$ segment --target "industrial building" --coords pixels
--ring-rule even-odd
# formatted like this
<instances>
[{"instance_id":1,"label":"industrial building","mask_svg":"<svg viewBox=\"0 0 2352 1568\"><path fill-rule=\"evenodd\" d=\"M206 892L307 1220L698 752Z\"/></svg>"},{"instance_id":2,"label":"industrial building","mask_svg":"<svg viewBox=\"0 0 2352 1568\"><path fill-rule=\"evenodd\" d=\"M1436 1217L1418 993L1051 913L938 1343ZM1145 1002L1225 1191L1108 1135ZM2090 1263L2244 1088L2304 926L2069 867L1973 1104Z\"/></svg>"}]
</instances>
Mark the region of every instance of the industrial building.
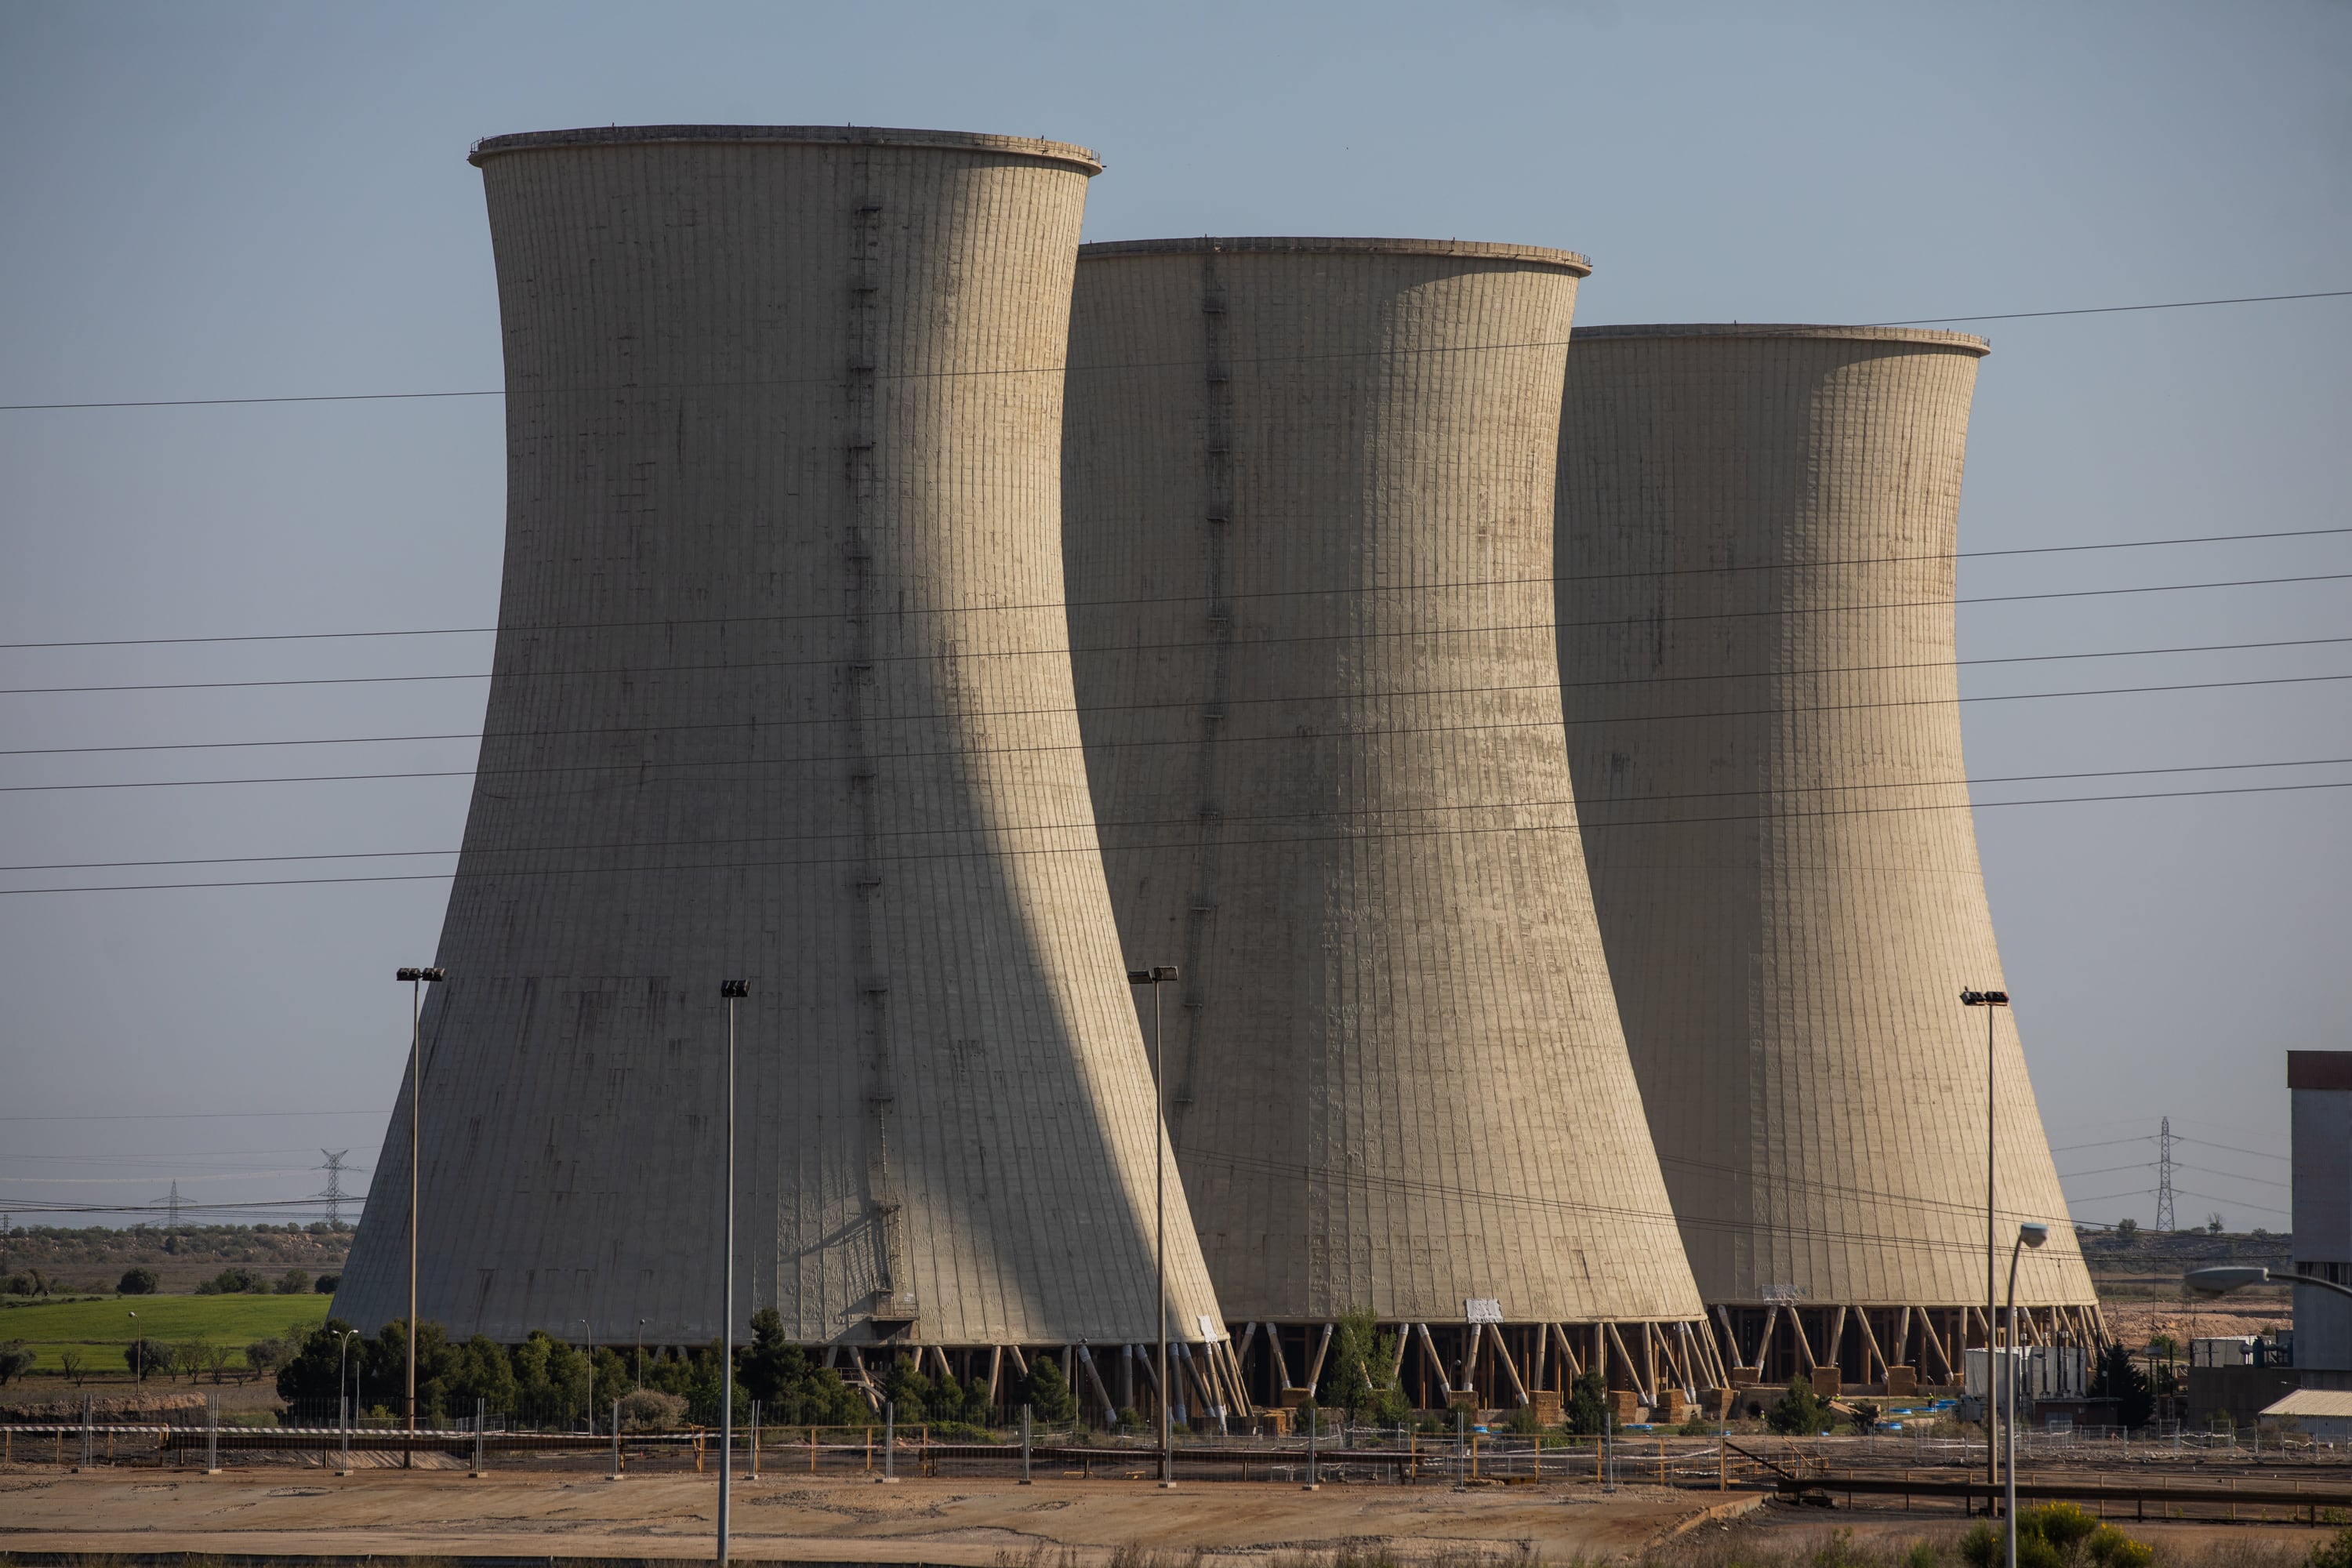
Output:
<instances>
[{"instance_id":1,"label":"industrial building","mask_svg":"<svg viewBox=\"0 0 2352 1568\"><path fill-rule=\"evenodd\" d=\"M2292 1050L2286 1054L2291 1103L2292 1269L2294 1274L2352 1286L2352 1051ZM2352 1300L2326 1289L2299 1286L2294 1289L2294 1363L2306 1388L2352 1389Z\"/></svg>"},{"instance_id":2,"label":"industrial building","mask_svg":"<svg viewBox=\"0 0 2352 1568\"><path fill-rule=\"evenodd\" d=\"M1656 1409L1727 1381L1703 1322L1616 1015L1576 839L1551 635L1553 469L1565 351L1583 258L1560 250L1443 241L1270 237L1090 244L1077 260L1063 486L1071 637L1085 743L1113 899L1129 963L1178 968L1163 999L1170 1130L1210 1269L1255 1399L1295 1404L1324 1374L1337 1318L1367 1308L1390 1330L1402 1391L1416 1405L1549 1406L1587 1369Z\"/></svg>"},{"instance_id":3,"label":"industrial building","mask_svg":"<svg viewBox=\"0 0 2352 1568\"><path fill-rule=\"evenodd\" d=\"M726 980L740 977L736 1330L763 1307L849 1375L902 1351L1008 1394L1029 1355L1059 1352L1085 1407L1153 1406L1146 1347L1157 1333L1154 1092L1097 846L1065 641L1057 496L1069 298L1091 153L1051 142L931 131L693 126L598 129L500 137L480 143L505 340L510 477L506 567L483 750L421 1047L421 1312L453 1333L704 1343L719 1333ZM1243 1407L1188 1209L1171 1195L1166 1249L1179 1408ZM405 1309L406 1084L335 1310L371 1331Z\"/></svg>"},{"instance_id":4,"label":"industrial building","mask_svg":"<svg viewBox=\"0 0 2352 1568\"><path fill-rule=\"evenodd\" d=\"M1727 1359L1769 1381L1816 1370L1853 1384L1953 1382L1967 1346L1987 1343L1986 1299L2024 1219L2053 1222L2049 1246L2025 1253L2019 1274L2025 1343L2091 1343L2100 1335L2096 1299L2075 1244L2009 1007L1962 1005L1963 990L2005 994L1964 781L1955 659L1954 554L1968 417L1983 340L1954 332L1867 327L1666 325L1580 329L1568 357L1557 510L1559 676L1583 850L1620 1011L1689 1258ZM1987 1236L1989 1118L2000 1217Z\"/></svg>"}]
</instances>

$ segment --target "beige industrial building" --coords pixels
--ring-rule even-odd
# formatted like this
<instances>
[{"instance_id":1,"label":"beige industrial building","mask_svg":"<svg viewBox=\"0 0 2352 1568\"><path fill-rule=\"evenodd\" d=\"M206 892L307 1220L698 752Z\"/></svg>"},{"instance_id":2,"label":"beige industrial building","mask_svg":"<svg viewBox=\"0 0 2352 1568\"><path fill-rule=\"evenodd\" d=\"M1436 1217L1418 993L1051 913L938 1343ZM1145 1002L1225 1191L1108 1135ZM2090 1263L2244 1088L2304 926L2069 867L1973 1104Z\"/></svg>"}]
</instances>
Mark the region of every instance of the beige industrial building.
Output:
<instances>
[{"instance_id":1,"label":"beige industrial building","mask_svg":"<svg viewBox=\"0 0 2352 1568\"><path fill-rule=\"evenodd\" d=\"M1966 1345L1985 1343L1989 1016L2000 1272L2021 1220L2049 1221L2053 1240L2021 1265L2027 1342L2089 1343L2100 1332L2095 1294L2074 1242L2010 1010L1963 1006L1962 990L2005 991L1963 781L1953 608L1957 525L1968 417L1983 340L1954 332L1858 327L1702 325L1582 329L1568 356L1557 497L1559 674L1584 853L1621 1013L1689 1258L1727 1359L1772 1378L1835 1366L1845 1382L1953 1381Z\"/></svg>"},{"instance_id":2,"label":"beige industrial building","mask_svg":"<svg viewBox=\"0 0 2352 1568\"><path fill-rule=\"evenodd\" d=\"M1561 251L1476 243L1245 237L1087 245L1078 255L1064 468L1065 544L1080 717L1110 886L1129 963L1179 968L1164 999L1170 1129L1204 1251L1255 1398L1271 1405L1318 1383L1339 1314L1368 1308L1393 1331L1404 1392L1418 1405L1549 1405L1587 1368L1656 1404L1725 1381L1683 1253L1616 1015L1576 839L1551 633L1553 464L1565 348L1583 258Z\"/></svg>"},{"instance_id":3,"label":"beige industrial building","mask_svg":"<svg viewBox=\"0 0 2352 1568\"><path fill-rule=\"evenodd\" d=\"M736 1330L763 1307L849 1373L901 1350L1008 1394L1030 1355L1059 1352L1087 1407L1152 1406L1147 1347L1157 1333L1154 1093L1097 845L1065 640L1058 492L1067 310L1091 154L1053 142L979 134L834 128L646 127L504 136L479 144L505 330L510 502L500 624L478 776L422 1032L422 1313L453 1333L704 1343L719 1331L726 979L741 977ZM1242 1405L1189 1211L1177 1194L1166 1238L1180 1407ZM335 1310L369 1331L404 1310L406 1117L397 1116Z\"/></svg>"}]
</instances>

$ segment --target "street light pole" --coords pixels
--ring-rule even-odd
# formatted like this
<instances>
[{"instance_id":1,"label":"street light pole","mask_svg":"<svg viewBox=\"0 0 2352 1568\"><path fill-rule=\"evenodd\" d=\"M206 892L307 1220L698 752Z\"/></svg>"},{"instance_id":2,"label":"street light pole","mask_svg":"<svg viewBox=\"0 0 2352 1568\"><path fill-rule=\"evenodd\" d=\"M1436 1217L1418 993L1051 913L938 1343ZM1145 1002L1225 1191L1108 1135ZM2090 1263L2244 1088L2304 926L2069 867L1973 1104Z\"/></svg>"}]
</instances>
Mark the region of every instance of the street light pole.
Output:
<instances>
[{"instance_id":1,"label":"street light pole","mask_svg":"<svg viewBox=\"0 0 2352 1568\"><path fill-rule=\"evenodd\" d=\"M588 1436L596 1436L594 1426L595 1397L593 1323L589 1318L579 1319L584 1331L587 1388L584 1402L587 1408Z\"/></svg>"},{"instance_id":2,"label":"street light pole","mask_svg":"<svg viewBox=\"0 0 2352 1568\"><path fill-rule=\"evenodd\" d=\"M1988 1453L1988 1489L1999 1483L2000 1471L1996 1406L1991 1375L1999 1335L1996 1329L1997 1226L1995 1160L1996 1096L1996 1060L1994 1051L1993 1009L2009 1006L2007 992L1964 989L1959 995L1963 1006L1985 1008L1987 1023L1987 1220L1986 1289Z\"/></svg>"},{"instance_id":3,"label":"street light pole","mask_svg":"<svg viewBox=\"0 0 2352 1568\"><path fill-rule=\"evenodd\" d=\"M412 984L411 1135L409 1155L408 1296L405 1398L407 1440L403 1452L402 1468L412 1468L416 1426L415 1392L417 1320L417 1278L421 1079L421 984L446 981L446 970L438 966L402 967L396 971L396 980Z\"/></svg>"},{"instance_id":4,"label":"street light pole","mask_svg":"<svg viewBox=\"0 0 2352 1568\"><path fill-rule=\"evenodd\" d=\"M732 1319L734 1268L733 1242L735 1195L736 1131L736 1004L749 995L747 980L723 981L721 994L728 1009L728 1038L725 1074L726 1084L725 1193L723 1204L723 1275L721 1388L721 1451L719 1458L719 1493L717 1527L717 1564L725 1568L729 1554L732 1443Z\"/></svg>"},{"instance_id":5,"label":"street light pole","mask_svg":"<svg viewBox=\"0 0 2352 1568\"><path fill-rule=\"evenodd\" d=\"M2007 1415L2005 1429L2009 1449L2005 1468L2004 1528L2006 1568L2017 1568L2017 1524L2015 1460L2017 1383L2014 1364L2004 1365L2002 1382L2007 1391ZM2036 1222L2021 1223L2010 1262L2007 1318L2011 1360L2013 1363L2017 1337L2016 1305L2016 1280L2019 1258L2022 1247L2039 1248L2048 1240L2048 1226ZM1989 1371L1993 1358L1988 1357Z\"/></svg>"},{"instance_id":6,"label":"street light pole","mask_svg":"<svg viewBox=\"0 0 2352 1568\"><path fill-rule=\"evenodd\" d=\"M1158 1321L1157 1366L1161 1489L1172 1488L1172 1437L1168 1339L1165 1239L1166 1199L1165 1164L1167 1142L1164 1074L1162 1070L1160 984L1179 978L1179 969L1171 964L1127 972L1130 986L1150 984L1153 1001L1152 1069L1155 1100L1155 1178L1157 1195L1155 1235Z\"/></svg>"}]
</instances>

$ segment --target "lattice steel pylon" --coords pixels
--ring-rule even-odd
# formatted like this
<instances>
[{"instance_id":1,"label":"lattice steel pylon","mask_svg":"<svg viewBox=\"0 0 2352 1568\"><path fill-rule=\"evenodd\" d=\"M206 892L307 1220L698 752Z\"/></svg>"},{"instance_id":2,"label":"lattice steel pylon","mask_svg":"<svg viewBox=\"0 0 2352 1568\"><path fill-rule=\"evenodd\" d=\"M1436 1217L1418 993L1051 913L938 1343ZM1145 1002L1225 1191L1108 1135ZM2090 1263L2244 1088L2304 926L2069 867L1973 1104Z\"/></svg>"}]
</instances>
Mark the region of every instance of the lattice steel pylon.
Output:
<instances>
[{"instance_id":1,"label":"lattice steel pylon","mask_svg":"<svg viewBox=\"0 0 2352 1568\"><path fill-rule=\"evenodd\" d=\"M2158 1168L2159 1177L2154 1228L2160 1232L2170 1232L2176 1228L2173 1179L2172 1135L2170 1131L2168 1115L2160 1120Z\"/></svg>"},{"instance_id":2,"label":"lattice steel pylon","mask_svg":"<svg viewBox=\"0 0 2352 1568\"><path fill-rule=\"evenodd\" d=\"M327 1204L325 1217L331 1226L341 1225L341 1206L343 1200L350 1195L342 1191L340 1177L346 1168L342 1163L350 1151L322 1151L328 1179L324 1192L319 1194Z\"/></svg>"},{"instance_id":3,"label":"lattice steel pylon","mask_svg":"<svg viewBox=\"0 0 2352 1568\"><path fill-rule=\"evenodd\" d=\"M167 1229L175 1231L182 1226L181 1201L176 1181L173 1181L165 1200Z\"/></svg>"}]
</instances>

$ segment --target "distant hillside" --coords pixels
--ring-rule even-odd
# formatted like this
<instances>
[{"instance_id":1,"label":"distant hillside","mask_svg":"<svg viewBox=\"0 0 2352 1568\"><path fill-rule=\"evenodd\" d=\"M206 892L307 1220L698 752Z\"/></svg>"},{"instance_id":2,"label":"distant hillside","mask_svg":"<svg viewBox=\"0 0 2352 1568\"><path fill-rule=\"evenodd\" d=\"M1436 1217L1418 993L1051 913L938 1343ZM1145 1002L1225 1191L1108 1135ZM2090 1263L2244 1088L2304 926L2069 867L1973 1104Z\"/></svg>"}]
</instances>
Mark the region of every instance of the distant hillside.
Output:
<instances>
[{"instance_id":1,"label":"distant hillside","mask_svg":"<svg viewBox=\"0 0 2352 1568\"><path fill-rule=\"evenodd\" d=\"M55 1294L111 1293L124 1272L141 1264L155 1270L164 1293L187 1293L231 1265L242 1266L272 1280L294 1268L314 1276L341 1272L351 1245L353 1226L331 1227L320 1221L309 1226L186 1226L169 1231L155 1227L108 1228L17 1227L0 1235L0 1289L17 1296L32 1294L41 1281Z\"/></svg>"},{"instance_id":2,"label":"distant hillside","mask_svg":"<svg viewBox=\"0 0 2352 1568\"><path fill-rule=\"evenodd\" d=\"M2143 1229L2135 1232L2078 1231L2080 1247L2102 1298L2179 1297L2181 1276L2191 1269L2222 1264L2258 1265L2284 1272L2290 1266L2292 1237L2284 1233L2211 1233L2200 1230L2164 1233ZM2284 1289L2245 1291L2233 1298L2250 1304L2268 1294L2284 1297Z\"/></svg>"}]
</instances>

